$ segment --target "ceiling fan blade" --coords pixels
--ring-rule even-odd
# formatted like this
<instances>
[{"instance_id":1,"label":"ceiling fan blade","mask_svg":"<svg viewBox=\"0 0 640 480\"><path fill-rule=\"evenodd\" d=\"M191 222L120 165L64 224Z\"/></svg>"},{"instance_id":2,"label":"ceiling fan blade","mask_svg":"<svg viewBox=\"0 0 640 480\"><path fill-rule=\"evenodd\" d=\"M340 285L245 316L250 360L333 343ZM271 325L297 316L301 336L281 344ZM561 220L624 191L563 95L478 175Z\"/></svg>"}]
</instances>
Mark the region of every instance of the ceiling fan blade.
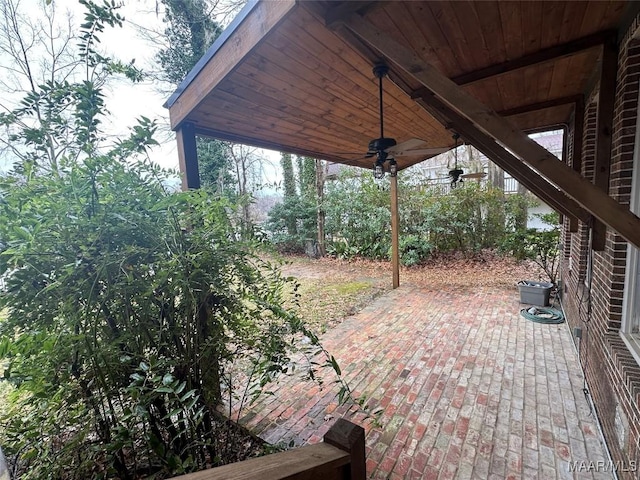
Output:
<instances>
[{"instance_id":1,"label":"ceiling fan blade","mask_svg":"<svg viewBox=\"0 0 640 480\"><path fill-rule=\"evenodd\" d=\"M435 147L431 148L427 148L410 150L400 150L391 152L395 157L404 156L417 156L436 155L447 151L450 149L447 147Z\"/></svg>"},{"instance_id":2,"label":"ceiling fan blade","mask_svg":"<svg viewBox=\"0 0 640 480\"><path fill-rule=\"evenodd\" d=\"M395 145L386 149L387 152L396 154L396 152L404 151L408 150L412 150L422 146L426 146L427 142L423 140L415 138L413 138Z\"/></svg>"},{"instance_id":3,"label":"ceiling fan blade","mask_svg":"<svg viewBox=\"0 0 640 480\"><path fill-rule=\"evenodd\" d=\"M349 159L348 162L359 162L365 160L369 160L373 157L370 155L365 155L367 156L358 157L360 158Z\"/></svg>"},{"instance_id":4,"label":"ceiling fan blade","mask_svg":"<svg viewBox=\"0 0 640 480\"><path fill-rule=\"evenodd\" d=\"M483 178L487 176L487 172L474 172L472 173L462 174L461 177L467 179L478 179Z\"/></svg>"}]
</instances>

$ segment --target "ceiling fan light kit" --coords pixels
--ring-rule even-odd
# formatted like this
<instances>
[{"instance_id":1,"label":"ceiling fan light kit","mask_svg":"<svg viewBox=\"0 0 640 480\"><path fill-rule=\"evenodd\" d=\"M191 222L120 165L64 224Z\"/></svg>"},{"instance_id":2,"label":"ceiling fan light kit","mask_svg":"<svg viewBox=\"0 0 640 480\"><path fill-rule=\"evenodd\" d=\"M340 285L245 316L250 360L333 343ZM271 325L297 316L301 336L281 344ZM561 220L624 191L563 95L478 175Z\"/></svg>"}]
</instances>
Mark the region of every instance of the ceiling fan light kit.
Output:
<instances>
[{"instance_id":1,"label":"ceiling fan light kit","mask_svg":"<svg viewBox=\"0 0 640 480\"><path fill-rule=\"evenodd\" d=\"M390 176L394 177L397 176L397 162L392 158L389 163L389 172Z\"/></svg>"},{"instance_id":2,"label":"ceiling fan light kit","mask_svg":"<svg viewBox=\"0 0 640 480\"><path fill-rule=\"evenodd\" d=\"M448 150L448 147L435 147L425 148L427 143L423 140L412 138L398 144L396 139L384 136L384 113L383 90L383 78L388 74L389 70L388 66L383 63L377 63L373 69L373 73L378 80L379 115L380 133L380 137L369 141L367 151L364 158L371 158L375 156L376 160L373 165L375 179L383 178L386 170L392 176L397 176L398 169L398 165L395 159L402 156L411 157L430 155L436 155ZM385 169L385 162L389 161L389 166Z\"/></svg>"},{"instance_id":3,"label":"ceiling fan light kit","mask_svg":"<svg viewBox=\"0 0 640 480\"><path fill-rule=\"evenodd\" d=\"M374 165L374 178L378 179L382 179L384 176L384 163L379 158Z\"/></svg>"}]
</instances>

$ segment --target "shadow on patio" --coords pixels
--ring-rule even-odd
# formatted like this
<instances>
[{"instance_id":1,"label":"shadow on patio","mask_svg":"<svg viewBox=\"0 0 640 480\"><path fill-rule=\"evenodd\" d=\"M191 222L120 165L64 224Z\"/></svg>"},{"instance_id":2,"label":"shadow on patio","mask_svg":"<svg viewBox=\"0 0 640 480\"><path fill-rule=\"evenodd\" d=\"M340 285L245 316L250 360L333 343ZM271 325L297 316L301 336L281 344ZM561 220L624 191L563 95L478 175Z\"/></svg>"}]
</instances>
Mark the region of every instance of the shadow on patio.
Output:
<instances>
[{"instance_id":1,"label":"shadow on patio","mask_svg":"<svg viewBox=\"0 0 640 480\"><path fill-rule=\"evenodd\" d=\"M567 325L543 325L527 321L519 315L520 306L517 291L482 287L461 290L448 287L430 290L406 285L380 297L358 314L349 318L323 336L323 344L337 358L346 379L357 394L366 394L374 405L383 407L382 427L376 427L359 414L351 415L345 407L338 407L328 371L324 389L295 377L285 378L275 387L273 396L264 396L248 410L242 412L241 421L269 442L317 443L337 418L341 416L364 426L367 432L367 471L370 478L408 479L483 478L612 478L610 473L594 473L587 468L601 462L608 464L600 433L583 391L583 381L576 354Z\"/></svg>"}]
</instances>

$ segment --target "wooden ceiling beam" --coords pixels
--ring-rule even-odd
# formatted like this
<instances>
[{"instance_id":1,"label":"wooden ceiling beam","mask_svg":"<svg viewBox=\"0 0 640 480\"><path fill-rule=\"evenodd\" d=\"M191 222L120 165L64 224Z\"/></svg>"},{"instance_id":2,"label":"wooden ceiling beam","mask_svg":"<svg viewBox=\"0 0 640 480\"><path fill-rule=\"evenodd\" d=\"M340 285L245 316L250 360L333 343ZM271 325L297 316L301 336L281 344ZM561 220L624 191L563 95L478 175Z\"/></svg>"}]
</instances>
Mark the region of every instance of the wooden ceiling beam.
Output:
<instances>
[{"instance_id":1,"label":"wooden ceiling beam","mask_svg":"<svg viewBox=\"0 0 640 480\"><path fill-rule=\"evenodd\" d=\"M499 115L505 117L518 115L555 107L560 106L575 104L580 101L584 102L584 97L581 93L576 95L573 95L561 97L541 102L533 103L495 112ZM429 95L430 91L426 87L412 91L410 95L412 99L416 99L420 98L424 95ZM546 131L549 129L545 127L541 130Z\"/></svg>"},{"instance_id":2,"label":"wooden ceiling beam","mask_svg":"<svg viewBox=\"0 0 640 480\"><path fill-rule=\"evenodd\" d=\"M413 52L389 35L381 31L358 15L353 15L343 24L362 40L370 45L423 86L429 89L448 107L470 121L479 130L493 138L520 159L525 162L572 198L595 217L617 232L636 247L640 248L640 218L631 212L628 206L619 203L561 161L518 129L506 119L498 115Z\"/></svg>"},{"instance_id":3,"label":"wooden ceiling beam","mask_svg":"<svg viewBox=\"0 0 640 480\"><path fill-rule=\"evenodd\" d=\"M479 130L469 121L448 107L432 94L425 94L421 97L416 99L429 113L447 122L447 126L459 134L467 141L475 146L496 164L543 201L560 213L569 217L588 222L591 218L590 214L582 208L573 200L542 177L530 167L522 162L498 144L490 137Z\"/></svg>"},{"instance_id":4,"label":"wooden ceiling beam","mask_svg":"<svg viewBox=\"0 0 640 480\"><path fill-rule=\"evenodd\" d=\"M580 52L603 44L612 40L615 41L618 33L614 30L607 30L584 37L579 38L560 45L556 45L515 59L493 65L457 76L450 79L458 85L465 85L527 67L538 64L556 60L574 55Z\"/></svg>"}]
</instances>

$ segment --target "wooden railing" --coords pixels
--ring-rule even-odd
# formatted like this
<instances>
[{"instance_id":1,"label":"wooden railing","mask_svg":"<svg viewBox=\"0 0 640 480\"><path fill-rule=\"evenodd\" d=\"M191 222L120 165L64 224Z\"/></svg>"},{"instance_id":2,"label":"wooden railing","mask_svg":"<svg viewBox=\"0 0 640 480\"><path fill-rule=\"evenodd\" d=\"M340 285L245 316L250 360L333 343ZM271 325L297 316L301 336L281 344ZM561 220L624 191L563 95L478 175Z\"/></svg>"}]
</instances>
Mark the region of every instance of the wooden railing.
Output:
<instances>
[{"instance_id":1,"label":"wooden railing","mask_svg":"<svg viewBox=\"0 0 640 480\"><path fill-rule=\"evenodd\" d=\"M366 480L364 428L343 419L338 419L324 437L322 443L306 446L291 450L277 453L174 478L173 480L286 480Z\"/></svg>"}]
</instances>

